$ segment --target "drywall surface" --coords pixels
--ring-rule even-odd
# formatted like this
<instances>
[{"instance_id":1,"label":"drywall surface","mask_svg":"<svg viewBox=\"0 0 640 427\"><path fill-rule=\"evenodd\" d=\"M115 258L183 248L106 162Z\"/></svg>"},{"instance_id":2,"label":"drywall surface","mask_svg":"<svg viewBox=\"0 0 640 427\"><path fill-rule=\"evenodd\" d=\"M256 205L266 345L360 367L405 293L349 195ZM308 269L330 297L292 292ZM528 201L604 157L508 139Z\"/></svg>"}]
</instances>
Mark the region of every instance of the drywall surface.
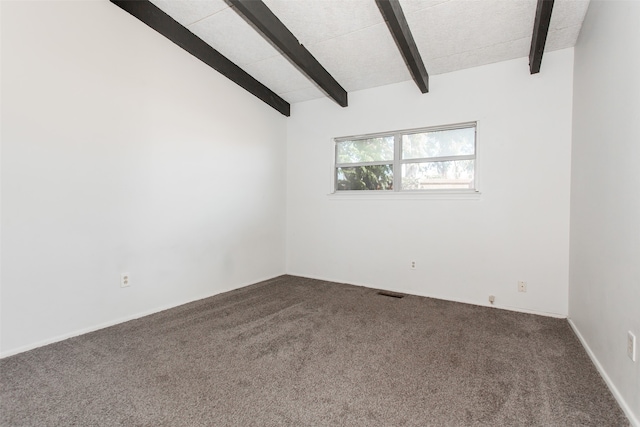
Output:
<instances>
[{"instance_id":1,"label":"drywall surface","mask_svg":"<svg viewBox=\"0 0 640 427\"><path fill-rule=\"evenodd\" d=\"M235 288L285 273L285 118L110 2L2 2L2 255L1 352L6 355L87 330ZM121 272L131 273L131 287L122 289L119 285Z\"/></svg>"},{"instance_id":2,"label":"drywall surface","mask_svg":"<svg viewBox=\"0 0 640 427\"><path fill-rule=\"evenodd\" d=\"M486 305L490 294L496 296L496 306L561 316L567 315L570 163L573 49L545 54L541 74L529 75L527 58L431 77L430 93L422 95L412 81L351 93L348 108L342 109L326 99L294 104L288 123L287 188L287 272L294 274ZM355 194L351 196L330 195L334 137L339 137L464 122L478 121L478 181L481 194L465 198L382 195ZM528 281L528 293L517 293L518 280ZM416 270L410 268L410 261L416 261Z\"/></svg>"},{"instance_id":3,"label":"drywall surface","mask_svg":"<svg viewBox=\"0 0 640 427\"><path fill-rule=\"evenodd\" d=\"M569 316L603 371L623 402L623 406L636 425L640 425L640 353L635 364L626 354L627 331L631 330L640 339L640 176L638 165L640 154L638 127L640 120L640 44L640 2L591 2L575 51L571 207Z\"/></svg>"}]
</instances>

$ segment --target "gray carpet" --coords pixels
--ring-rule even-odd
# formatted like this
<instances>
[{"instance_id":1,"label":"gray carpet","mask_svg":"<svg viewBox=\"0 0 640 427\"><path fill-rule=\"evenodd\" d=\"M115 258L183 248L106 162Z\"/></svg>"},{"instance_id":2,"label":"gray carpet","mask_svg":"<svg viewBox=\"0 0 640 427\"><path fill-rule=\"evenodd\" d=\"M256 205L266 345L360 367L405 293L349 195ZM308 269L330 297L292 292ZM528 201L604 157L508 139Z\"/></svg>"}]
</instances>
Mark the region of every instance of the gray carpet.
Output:
<instances>
[{"instance_id":1,"label":"gray carpet","mask_svg":"<svg viewBox=\"0 0 640 427\"><path fill-rule=\"evenodd\" d=\"M619 426L629 424L566 321L414 296L398 299L379 295L372 289L282 275L271 280L0 360L0 425L5 426L486 426Z\"/></svg>"}]
</instances>

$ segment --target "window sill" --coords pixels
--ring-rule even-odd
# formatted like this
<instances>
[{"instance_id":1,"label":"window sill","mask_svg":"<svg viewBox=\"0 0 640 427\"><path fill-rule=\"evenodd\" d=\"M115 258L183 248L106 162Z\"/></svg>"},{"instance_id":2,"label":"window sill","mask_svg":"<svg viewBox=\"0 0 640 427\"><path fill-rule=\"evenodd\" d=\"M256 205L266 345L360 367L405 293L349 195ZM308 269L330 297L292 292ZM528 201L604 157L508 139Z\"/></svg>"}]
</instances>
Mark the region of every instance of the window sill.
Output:
<instances>
[{"instance_id":1,"label":"window sill","mask_svg":"<svg viewBox=\"0 0 640 427\"><path fill-rule=\"evenodd\" d=\"M452 191L441 190L443 191L406 191L402 192L386 191L348 191L336 192L328 194L330 200L412 200L481 200L481 192L474 190Z\"/></svg>"}]
</instances>

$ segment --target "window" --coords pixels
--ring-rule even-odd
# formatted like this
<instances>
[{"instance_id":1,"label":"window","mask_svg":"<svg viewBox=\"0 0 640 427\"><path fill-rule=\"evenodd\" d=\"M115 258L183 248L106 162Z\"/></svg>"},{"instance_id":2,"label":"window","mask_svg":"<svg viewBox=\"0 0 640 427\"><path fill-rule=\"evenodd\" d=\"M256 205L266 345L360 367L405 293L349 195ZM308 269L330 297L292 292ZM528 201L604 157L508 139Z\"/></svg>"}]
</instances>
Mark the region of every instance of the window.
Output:
<instances>
[{"instance_id":1,"label":"window","mask_svg":"<svg viewBox=\"0 0 640 427\"><path fill-rule=\"evenodd\" d=\"M366 190L385 192L400 191L475 190L476 160L476 122L388 133L335 139L335 172L334 179L336 192Z\"/></svg>"}]
</instances>

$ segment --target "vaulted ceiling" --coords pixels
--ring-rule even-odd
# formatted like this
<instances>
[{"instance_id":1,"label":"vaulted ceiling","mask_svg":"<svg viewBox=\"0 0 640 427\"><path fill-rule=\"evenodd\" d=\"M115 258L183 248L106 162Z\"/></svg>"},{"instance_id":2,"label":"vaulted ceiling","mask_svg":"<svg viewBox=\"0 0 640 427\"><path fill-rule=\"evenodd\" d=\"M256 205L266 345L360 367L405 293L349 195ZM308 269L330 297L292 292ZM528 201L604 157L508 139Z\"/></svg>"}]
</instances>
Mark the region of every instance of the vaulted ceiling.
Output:
<instances>
[{"instance_id":1,"label":"vaulted ceiling","mask_svg":"<svg viewBox=\"0 0 640 427\"><path fill-rule=\"evenodd\" d=\"M302 44L347 92L380 86L413 79L375 0L263 0L268 7ZM496 62L529 56L538 0L398 0L422 60L429 74L435 75ZM284 56L232 6L223 0L150 0L155 5L290 104L323 97L323 91ZM555 0L544 50L548 52L574 46L588 7L588 0Z\"/></svg>"}]
</instances>

